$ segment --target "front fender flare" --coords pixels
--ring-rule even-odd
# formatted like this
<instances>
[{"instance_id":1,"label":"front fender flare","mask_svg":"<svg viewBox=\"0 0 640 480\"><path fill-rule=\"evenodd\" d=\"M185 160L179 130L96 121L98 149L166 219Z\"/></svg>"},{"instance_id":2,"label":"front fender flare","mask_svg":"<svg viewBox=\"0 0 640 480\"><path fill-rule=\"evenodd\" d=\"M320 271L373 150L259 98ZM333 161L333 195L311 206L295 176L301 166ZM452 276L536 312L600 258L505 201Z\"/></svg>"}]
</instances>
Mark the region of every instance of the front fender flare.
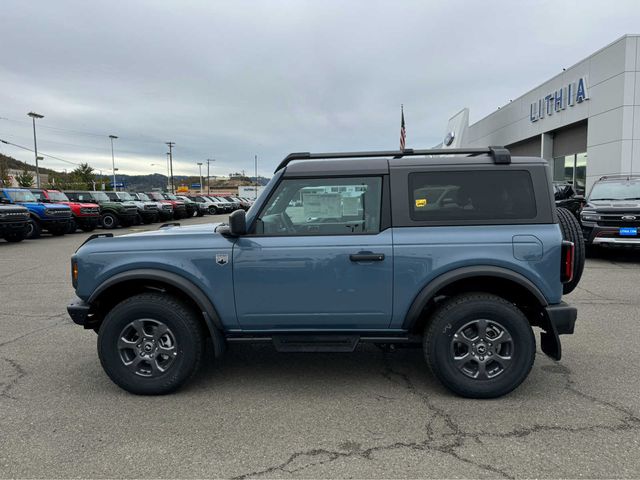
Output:
<instances>
[{"instance_id":1,"label":"front fender flare","mask_svg":"<svg viewBox=\"0 0 640 480\"><path fill-rule=\"evenodd\" d=\"M213 304L200 288L192 282L184 277L174 273L156 269L137 269L119 273L109 278L100 284L92 293L86 302L90 304L96 301L102 293L111 287L123 282L133 280L149 280L156 281L168 284L179 290L191 299L198 307L204 318L208 329L215 344L222 342L221 333L223 329L222 323ZM218 345L216 345L216 351L218 351Z\"/></svg>"}]
</instances>

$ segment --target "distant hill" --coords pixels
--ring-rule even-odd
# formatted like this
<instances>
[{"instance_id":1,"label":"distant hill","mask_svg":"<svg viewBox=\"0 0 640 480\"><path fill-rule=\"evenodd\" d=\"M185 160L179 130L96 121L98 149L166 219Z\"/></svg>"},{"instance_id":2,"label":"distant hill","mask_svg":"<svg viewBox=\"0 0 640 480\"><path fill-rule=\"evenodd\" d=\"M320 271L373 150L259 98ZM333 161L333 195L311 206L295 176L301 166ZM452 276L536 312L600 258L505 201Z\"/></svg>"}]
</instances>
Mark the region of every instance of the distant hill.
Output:
<instances>
[{"instance_id":1,"label":"distant hill","mask_svg":"<svg viewBox=\"0 0 640 480\"><path fill-rule=\"evenodd\" d=\"M117 182L124 182L126 190L135 191L150 191L156 189L166 189L168 180L166 175L156 173L144 175L135 175L117 174ZM236 188L243 185L255 185L255 177L235 176L231 178L223 180L210 179L210 188ZM17 170L21 171L25 169L34 172L36 166L32 163L26 163L9 156L0 153L0 163L5 162L8 169ZM200 183L200 177L196 176L182 176L174 175L174 181L176 188L182 185L188 186ZM53 175L57 178L63 177L64 173L47 168L42 167L40 163L39 168L41 174ZM270 179L258 176L258 185L266 185ZM103 171L104 175L105 183L110 182L112 177L109 173ZM96 181L99 182L98 175L96 171Z\"/></svg>"}]
</instances>

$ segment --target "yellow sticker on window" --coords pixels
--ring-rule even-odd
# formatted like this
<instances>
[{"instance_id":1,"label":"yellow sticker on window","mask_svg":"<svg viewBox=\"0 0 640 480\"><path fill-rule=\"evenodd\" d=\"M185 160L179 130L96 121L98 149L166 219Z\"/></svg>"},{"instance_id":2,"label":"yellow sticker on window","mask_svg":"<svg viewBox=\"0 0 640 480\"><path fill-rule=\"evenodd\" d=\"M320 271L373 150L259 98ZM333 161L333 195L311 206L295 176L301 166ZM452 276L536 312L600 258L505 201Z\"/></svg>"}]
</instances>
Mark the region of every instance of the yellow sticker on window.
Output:
<instances>
[{"instance_id":1,"label":"yellow sticker on window","mask_svg":"<svg viewBox=\"0 0 640 480\"><path fill-rule=\"evenodd\" d=\"M416 198L415 203L416 208L418 208L425 207L427 204L427 199L417 199Z\"/></svg>"}]
</instances>

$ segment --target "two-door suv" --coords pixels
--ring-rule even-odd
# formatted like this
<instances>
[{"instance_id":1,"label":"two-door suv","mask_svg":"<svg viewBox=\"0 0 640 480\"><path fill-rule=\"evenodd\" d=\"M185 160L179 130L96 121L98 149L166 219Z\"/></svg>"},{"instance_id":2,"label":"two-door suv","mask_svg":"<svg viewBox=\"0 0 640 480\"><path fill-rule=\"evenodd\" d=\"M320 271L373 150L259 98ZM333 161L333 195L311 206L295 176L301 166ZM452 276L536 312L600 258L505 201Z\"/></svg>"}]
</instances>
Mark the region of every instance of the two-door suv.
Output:
<instances>
[{"instance_id":1,"label":"two-door suv","mask_svg":"<svg viewBox=\"0 0 640 480\"><path fill-rule=\"evenodd\" d=\"M115 229L119 224L124 227L128 227L134 224L137 218L138 210L135 204L112 201L104 191L64 191L70 200L76 202L86 202L98 204L100 207L100 225L106 229Z\"/></svg>"},{"instance_id":2,"label":"two-door suv","mask_svg":"<svg viewBox=\"0 0 640 480\"><path fill-rule=\"evenodd\" d=\"M467 397L496 397L512 391L526 378L534 362L536 343L532 327L541 327L541 350L558 361L561 355L559 335L573 333L577 311L561 300L577 267L574 244L564 240L553 198L550 168L541 158L514 158L502 147L487 148L288 155L249 212L239 210L231 214L228 225L165 226L156 231L89 239L71 258L72 281L78 297L67 309L75 323L98 332L98 354L105 371L116 384L135 394L159 394L173 391L191 377L201 363L207 338L211 339L215 356L221 355L226 345L235 342L270 342L281 352L351 352L361 342L400 346L421 346L431 371L452 391Z\"/></svg>"},{"instance_id":3,"label":"two-door suv","mask_svg":"<svg viewBox=\"0 0 640 480\"><path fill-rule=\"evenodd\" d=\"M27 226L27 238L34 239L39 237L44 230L55 236L63 235L68 231L70 222L72 221L72 213L70 207L67 205L56 203L43 203L37 200L30 190L17 188L4 188L0 190L0 196L2 196L12 204L21 205L27 208L30 215L30 219Z\"/></svg>"},{"instance_id":4,"label":"two-door suv","mask_svg":"<svg viewBox=\"0 0 640 480\"><path fill-rule=\"evenodd\" d=\"M100 213L100 208L98 204L92 203L73 202L63 193L57 190L49 189L29 189L40 203L57 203L67 205L71 208L72 216L68 229L66 233L73 233L79 228L85 232L90 232L96 229L99 223Z\"/></svg>"},{"instance_id":5,"label":"two-door suv","mask_svg":"<svg viewBox=\"0 0 640 480\"><path fill-rule=\"evenodd\" d=\"M4 238L7 242L19 242L23 240L27 237L30 217L29 210L25 207L17 205L7 205L11 202L0 195L0 238Z\"/></svg>"}]
</instances>

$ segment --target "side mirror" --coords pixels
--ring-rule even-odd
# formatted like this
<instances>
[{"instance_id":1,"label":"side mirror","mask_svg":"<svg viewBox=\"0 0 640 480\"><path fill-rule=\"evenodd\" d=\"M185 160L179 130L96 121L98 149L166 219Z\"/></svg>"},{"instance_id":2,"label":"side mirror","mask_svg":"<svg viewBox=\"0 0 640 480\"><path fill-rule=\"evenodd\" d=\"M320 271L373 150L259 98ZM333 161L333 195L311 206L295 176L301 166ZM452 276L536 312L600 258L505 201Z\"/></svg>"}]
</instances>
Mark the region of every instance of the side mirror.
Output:
<instances>
[{"instance_id":1,"label":"side mirror","mask_svg":"<svg viewBox=\"0 0 640 480\"><path fill-rule=\"evenodd\" d=\"M234 236L240 236L246 234L246 215L244 210L237 210L229 216L229 224L230 234Z\"/></svg>"}]
</instances>

